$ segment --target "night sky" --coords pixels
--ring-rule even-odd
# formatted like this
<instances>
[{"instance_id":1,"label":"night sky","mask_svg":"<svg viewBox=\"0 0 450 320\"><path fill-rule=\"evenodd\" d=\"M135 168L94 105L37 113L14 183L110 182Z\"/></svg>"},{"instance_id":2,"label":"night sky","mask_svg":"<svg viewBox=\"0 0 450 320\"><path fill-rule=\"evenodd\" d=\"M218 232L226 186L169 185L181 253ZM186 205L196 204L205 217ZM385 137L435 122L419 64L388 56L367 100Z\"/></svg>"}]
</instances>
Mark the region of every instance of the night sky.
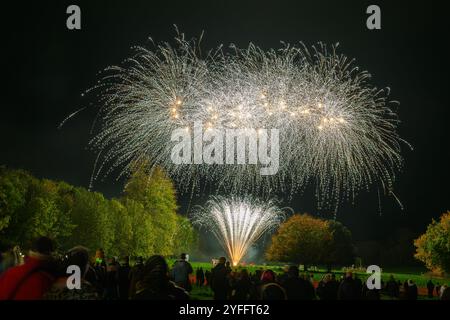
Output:
<instances>
[{"instance_id":1,"label":"night sky","mask_svg":"<svg viewBox=\"0 0 450 320\"><path fill-rule=\"evenodd\" d=\"M450 185L448 140L450 136L448 99L449 85L448 74L449 54L445 47L449 32L445 10L432 1L423 1L416 4L410 1L242 1L64 1L58 0L12 6L3 11L2 66L3 86L0 120L0 163L12 168L24 169L41 178L64 180L74 185L88 187L96 154L86 148L90 137L89 131L96 112L95 107L83 112L59 130L58 125L71 112L89 104L89 100L83 99L80 94L97 82L96 74L106 66L119 63L130 54L130 46L148 44L149 35L156 41L172 41L175 35L174 24L188 37L197 36L204 30L203 46L205 50L224 44L234 43L241 48L252 42L266 49L280 46L280 41L295 43L302 41L310 45L320 41L330 43L340 42L340 52L357 59L357 64L373 74L373 83L380 87L391 86L391 99L400 101L400 135L414 146L413 152L404 146L405 167L398 177L395 191L405 207L403 212L392 198L383 197L381 202L382 212L380 217L376 188L357 198L355 202L342 205L336 218L348 226L357 240L381 240L400 228L407 228L415 232L423 232L431 220L450 208L448 197ZM298 212L317 213L315 199L309 191L283 203ZM94 189L110 197L120 195L124 183L113 176L96 183ZM66 7L71 4L79 4L82 12L82 30L71 31L66 28ZM366 28L366 7L371 4L379 4L382 14L382 29L371 31ZM180 199L183 210L188 202L185 198Z\"/></svg>"}]
</instances>

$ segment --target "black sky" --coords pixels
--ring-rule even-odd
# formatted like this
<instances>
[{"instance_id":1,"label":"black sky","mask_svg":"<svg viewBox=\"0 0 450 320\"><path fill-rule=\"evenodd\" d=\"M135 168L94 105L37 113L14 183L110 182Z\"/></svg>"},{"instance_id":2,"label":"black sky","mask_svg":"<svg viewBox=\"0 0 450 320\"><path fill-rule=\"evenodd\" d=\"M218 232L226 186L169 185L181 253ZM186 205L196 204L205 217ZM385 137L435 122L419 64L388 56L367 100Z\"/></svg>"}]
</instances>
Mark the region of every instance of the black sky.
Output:
<instances>
[{"instance_id":1,"label":"black sky","mask_svg":"<svg viewBox=\"0 0 450 320\"><path fill-rule=\"evenodd\" d=\"M3 11L2 68L4 81L0 117L0 164L28 170L39 177L64 180L78 186L88 187L95 157L94 153L86 149L90 137L89 130L95 115L94 109L82 113L58 131L58 125L69 113L89 103L79 95L95 83L97 72L109 65L118 63L128 56L131 46L146 44L149 36L158 41L171 41L175 35L173 23L188 36L198 36L204 29L203 47L207 49L222 44L234 43L241 47L253 42L264 48L280 47L280 40L293 43L302 41L309 45L319 41L330 43L340 42L340 51L356 59L359 65L373 74L373 81L378 87L391 86L391 98L401 102L399 112L402 123L399 129L401 136L415 147L413 152L404 147L405 167L398 177L396 192L406 208L402 211L391 198L382 198L382 213L380 217L376 190L357 198L356 202L343 205L338 213L338 219L348 226L357 240L383 239L400 227L406 227L417 232L423 232L430 220L450 208L449 199L448 138L450 137L448 100L449 84L448 75L449 53L445 46L449 32L445 11L438 2L384 1L104 1L64 1L58 0L27 4L16 4ZM78 4L82 11L82 31L69 31L66 27L66 7L71 4ZM371 31L366 28L366 7L371 4L379 4L382 12L382 30ZM298 212L315 212L315 198L307 193L286 203ZM96 183L95 189L109 196L118 196L123 184L111 178Z\"/></svg>"}]
</instances>

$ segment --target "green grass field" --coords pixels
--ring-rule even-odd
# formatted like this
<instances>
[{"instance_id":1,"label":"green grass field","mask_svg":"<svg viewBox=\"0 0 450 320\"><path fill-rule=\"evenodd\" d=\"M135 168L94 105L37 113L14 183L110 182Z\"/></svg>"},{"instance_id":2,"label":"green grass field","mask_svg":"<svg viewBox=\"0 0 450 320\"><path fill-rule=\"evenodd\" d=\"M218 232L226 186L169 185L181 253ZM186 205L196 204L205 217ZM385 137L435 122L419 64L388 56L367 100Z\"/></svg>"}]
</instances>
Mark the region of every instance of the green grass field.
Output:
<instances>
[{"instance_id":1,"label":"green grass field","mask_svg":"<svg viewBox=\"0 0 450 320\"><path fill-rule=\"evenodd\" d=\"M390 269L383 270L382 274L382 278L385 282L389 279L390 275L394 276L396 280L403 282L411 278L418 286L426 286L426 282L431 278L424 274L424 270L422 273L416 269L402 269L394 268ZM270 269L280 274L283 270L283 265L246 265L248 266L234 268L234 270L238 270L242 268L245 268L251 273L255 272L258 269L264 269L262 270ZM210 262L190 262L194 269L200 268L201 267L205 270L211 269L212 266ZM324 269L320 269L316 271L308 271L308 273L314 273L314 280L320 281L322 277L327 271ZM433 282L437 283L450 285L450 278L443 278L433 277ZM346 271L338 270L331 271L338 276L343 275ZM362 278L366 278L367 274L363 272L355 272ZM169 263L172 264L173 262Z\"/></svg>"}]
</instances>

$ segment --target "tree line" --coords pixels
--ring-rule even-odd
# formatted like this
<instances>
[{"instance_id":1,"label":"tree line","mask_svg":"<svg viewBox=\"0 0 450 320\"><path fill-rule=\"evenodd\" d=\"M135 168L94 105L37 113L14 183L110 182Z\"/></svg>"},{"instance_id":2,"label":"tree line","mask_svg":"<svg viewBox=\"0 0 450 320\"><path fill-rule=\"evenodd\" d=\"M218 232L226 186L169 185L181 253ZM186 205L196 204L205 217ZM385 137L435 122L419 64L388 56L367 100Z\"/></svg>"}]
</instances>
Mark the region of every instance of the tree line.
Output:
<instances>
[{"instance_id":1,"label":"tree line","mask_svg":"<svg viewBox=\"0 0 450 320\"><path fill-rule=\"evenodd\" d=\"M33 238L44 235L53 238L62 251L77 245L83 245L93 250L101 248L110 256L126 255L147 257L153 254L159 254L167 256L176 255L182 252L190 252L196 248L197 236L188 218L177 214L178 207L174 185L161 168L150 170L143 164L133 172L125 185L123 195L118 198L108 199L98 192L93 192L81 187L76 187L64 182L37 178L23 170L14 170L0 167L0 244L5 247L16 245L26 248Z\"/></svg>"},{"instance_id":2,"label":"tree line","mask_svg":"<svg viewBox=\"0 0 450 320\"><path fill-rule=\"evenodd\" d=\"M356 255L362 251L360 247L355 250L350 231L339 222L332 220L324 220L313 217L307 214L295 214L281 224L277 231L272 237L271 243L266 251L266 260L285 262L301 263L305 265L326 265L330 271L332 266L349 266L355 262ZM404 266L405 262L414 258L424 263L427 268L437 274L450 274L450 211L443 214L438 221L433 220L431 224L427 226L426 232L414 240L414 236L409 233L400 234L398 243L388 241L392 246L383 254L363 262L385 266L387 261L398 261L397 266ZM376 247L372 246L367 249L374 254L378 253ZM397 260L389 256L396 255Z\"/></svg>"},{"instance_id":3,"label":"tree line","mask_svg":"<svg viewBox=\"0 0 450 320\"><path fill-rule=\"evenodd\" d=\"M128 255L145 257L155 254L160 254L166 256L177 255L183 252L191 252L197 250L198 236L187 217L177 214L178 208L174 184L161 168L149 169L144 163L135 168L125 185L123 194L120 198L106 199L100 192L92 192L84 188L73 186L65 182L37 178L23 170L13 170L0 166L0 246L5 248L17 245L26 248L33 238L44 235L53 238L61 250L66 250L76 245L83 245L93 250L101 248L110 256ZM332 220L321 220L306 214L296 214L283 223L274 235L265 255L267 260L300 263L307 265L346 266L353 264L355 260L355 252L350 231L339 222ZM413 255L414 244L416 248L415 258L423 262L429 269L439 273L450 273L450 211L442 215L439 221L432 221L423 235L412 242L413 236L408 236L407 244L397 250L392 250L392 254Z\"/></svg>"}]
</instances>

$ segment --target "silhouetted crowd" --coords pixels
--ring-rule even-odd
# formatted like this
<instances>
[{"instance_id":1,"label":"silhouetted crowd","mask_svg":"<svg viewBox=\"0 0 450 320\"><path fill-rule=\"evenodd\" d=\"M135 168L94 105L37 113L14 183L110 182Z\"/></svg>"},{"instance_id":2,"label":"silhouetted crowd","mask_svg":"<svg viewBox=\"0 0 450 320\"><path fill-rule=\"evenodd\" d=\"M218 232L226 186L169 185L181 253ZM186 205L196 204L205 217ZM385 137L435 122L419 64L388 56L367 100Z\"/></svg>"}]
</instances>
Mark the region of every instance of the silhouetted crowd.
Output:
<instances>
[{"instance_id":1,"label":"silhouetted crowd","mask_svg":"<svg viewBox=\"0 0 450 320\"><path fill-rule=\"evenodd\" d=\"M351 272L347 272L341 279L337 279L335 273L324 274L315 287L314 274L300 273L299 268L294 265L285 267L283 272L278 275L273 270L256 270L254 274L249 274L247 270L233 271L222 256L219 262L212 270L209 281L207 275L204 276L214 293L214 299L221 300L253 300L257 299L268 300L313 300L317 299L324 300L379 300L382 294L394 299L417 300L418 296L418 286L411 280L407 280L403 284L392 276L385 284L382 280L380 289L369 289L363 280ZM436 296L443 300L448 300L450 292L447 286L433 286L436 290ZM433 293L429 290L429 298L433 298ZM432 283L430 279L428 284Z\"/></svg>"},{"instance_id":2,"label":"silhouetted crowd","mask_svg":"<svg viewBox=\"0 0 450 320\"><path fill-rule=\"evenodd\" d=\"M313 274L300 273L298 266L286 266L280 275L271 270L257 270L252 274L246 269L233 270L225 258L221 257L211 270L196 269L193 282L194 270L183 253L170 269L164 257L157 255L152 256L145 261L141 257L136 258L134 265L130 266L130 257L106 259L103 250L97 250L93 262L87 249L81 246L74 247L59 258L55 258L53 241L49 238L41 237L34 242L28 256L22 262L17 254L2 255L0 274L0 300L144 300L189 300L193 284L198 287L210 287L216 300L356 300L361 299L378 300L382 294L398 299L416 300L418 296L418 287L411 279L402 284L392 276L379 290L375 289L369 290L363 281L355 274L348 272L340 280L333 274L325 274L315 286ZM435 294L443 300L450 300L450 289L445 285L434 285L431 280L427 282L428 295L431 299Z\"/></svg>"}]
</instances>

